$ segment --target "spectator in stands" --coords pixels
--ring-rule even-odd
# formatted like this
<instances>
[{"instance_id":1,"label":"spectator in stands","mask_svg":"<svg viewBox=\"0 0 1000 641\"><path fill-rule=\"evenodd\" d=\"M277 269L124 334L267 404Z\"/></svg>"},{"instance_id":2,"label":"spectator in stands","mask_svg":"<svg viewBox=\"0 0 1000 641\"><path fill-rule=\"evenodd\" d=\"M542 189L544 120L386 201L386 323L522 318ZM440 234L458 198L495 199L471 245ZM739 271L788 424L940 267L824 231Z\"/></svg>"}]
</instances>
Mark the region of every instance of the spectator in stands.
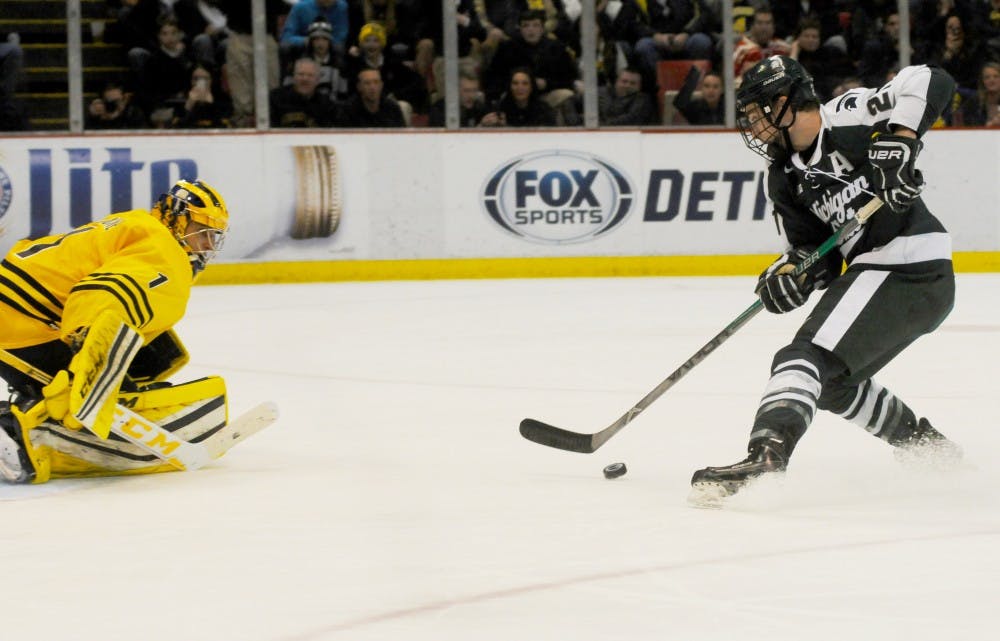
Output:
<instances>
[{"instance_id":1,"label":"spectator in stands","mask_svg":"<svg viewBox=\"0 0 1000 641\"><path fill-rule=\"evenodd\" d=\"M150 56L143 69L142 76L142 94L138 97L140 106L147 112L154 127L167 125L172 121L175 108L185 101L190 82L190 78L193 62L189 56L175 17L171 13L161 16L157 35L159 46Z\"/></svg>"},{"instance_id":2,"label":"spectator in stands","mask_svg":"<svg viewBox=\"0 0 1000 641\"><path fill-rule=\"evenodd\" d=\"M911 14L914 18L911 24L911 41L918 52L922 52L927 44L945 36L945 22L949 14L960 8L964 10L967 4L966 0L913 0Z\"/></svg>"},{"instance_id":3,"label":"spectator in stands","mask_svg":"<svg viewBox=\"0 0 1000 641\"><path fill-rule=\"evenodd\" d=\"M734 54L734 73L737 78L741 77L744 72L765 58L775 55L789 55L790 47L788 43L775 37L774 16L770 8L756 8L754 12L747 31L737 43Z\"/></svg>"},{"instance_id":4,"label":"spectator in stands","mask_svg":"<svg viewBox=\"0 0 1000 641\"><path fill-rule=\"evenodd\" d=\"M395 51L386 50L387 38L385 29L377 21L364 25L359 34L358 45L349 50L345 66L345 77L355 80L363 69L374 69L379 70L384 89L384 95L391 97L398 102L405 113L427 113L428 96L424 79L405 63ZM357 93L357 85L355 81L349 88L349 94Z\"/></svg>"},{"instance_id":5,"label":"spectator in stands","mask_svg":"<svg viewBox=\"0 0 1000 641\"><path fill-rule=\"evenodd\" d=\"M320 65L320 78L317 90L328 95L331 99L338 100L346 99L348 92L348 84L345 76L342 72L343 63L334 52L332 36L332 26L323 19L318 19L309 28L307 43L304 56L314 59ZM284 84L290 84L291 76L285 78Z\"/></svg>"},{"instance_id":6,"label":"spectator in stands","mask_svg":"<svg viewBox=\"0 0 1000 641\"><path fill-rule=\"evenodd\" d=\"M490 127L544 127L555 126L557 122L554 109L538 96L537 83L530 68L522 67L512 70L508 84L509 90L504 93L493 109L482 118L479 126Z\"/></svg>"},{"instance_id":7,"label":"spectator in stands","mask_svg":"<svg viewBox=\"0 0 1000 641\"><path fill-rule=\"evenodd\" d=\"M520 12L516 0L473 0L477 19L486 32L486 36L482 43L481 61L484 68L488 65L500 43L513 37L519 33L518 21Z\"/></svg>"},{"instance_id":8,"label":"spectator in stands","mask_svg":"<svg viewBox=\"0 0 1000 641\"><path fill-rule=\"evenodd\" d=\"M651 96L642 90L642 75L638 69L633 67L626 67L620 71L613 85L606 84L599 89L598 104L599 124L603 126L642 126L656 123L656 110Z\"/></svg>"},{"instance_id":9,"label":"spectator in stands","mask_svg":"<svg viewBox=\"0 0 1000 641\"><path fill-rule=\"evenodd\" d=\"M374 22L382 26L385 31L388 49L396 42L398 33L396 4L396 0L354 0L349 3L349 30L347 43L357 42L361 29L364 25ZM405 56L406 51L397 51L398 55Z\"/></svg>"},{"instance_id":10,"label":"spectator in stands","mask_svg":"<svg viewBox=\"0 0 1000 641\"><path fill-rule=\"evenodd\" d=\"M882 29L877 35L866 42L858 62L857 73L868 88L881 86L885 81L888 73L899 62L899 41L900 23L899 14L893 9L882 22Z\"/></svg>"},{"instance_id":11,"label":"spectator in stands","mask_svg":"<svg viewBox=\"0 0 1000 641\"><path fill-rule=\"evenodd\" d=\"M955 80L960 90L974 91L977 86L980 66L985 57L986 49L983 45L974 25L968 24L960 11L952 10L946 15L943 32L938 33L917 52L915 62L937 65L949 72Z\"/></svg>"},{"instance_id":12,"label":"spectator in stands","mask_svg":"<svg viewBox=\"0 0 1000 641\"><path fill-rule=\"evenodd\" d=\"M572 105L571 99L574 95L574 83L577 78L577 68L564 43L550 37L546 37L544 25L545 14L540 11L531 10L521 13L518 36L501 43L490 65L485 72L485 89L488 100L496 100L505 92L509 93L512 71L521 68L528 68L535 83L532 99L537 95L556 110L561 110L566 102Z\"/></svg>"},{"instance_id":13,"label":"spectator in stands","mask_svg":"<svg viewBox=\"0 0 1000 641\"><path fill-rule=\"evenodd\" d=\"M93 99L88 105L84 125L86 130L140 129L148 126L147 117L140 108L132 103L132 96L125 92L123 84L116 81L106 83L99 97Z\"/></svg>"},{"instance_id":14,"label":"spectator in stands","mask_svg":"<svg viewBox=\"0 0 1000 641\"><path fill-rule=\"evenodd\" d=\"M674 99L674 105L690 125L725 125L725 107L723 98L723 78L718 72L710 71L702 76L697 66L692 66L685 80L684 84ZM700 81L700 96L694 96Z\"/></svg>"},{"instance_id":15,"label":"spectator in stands","mask_svg":"<svg viewBox=\"0 0 1000 641\"><path fill-rule=\"evenodd\" d=\"M415 53L414 68L425 80L426 86L433 99L443 96L444 85L443 30L442 2L430 2L425 4L425 14L422 28L419 33ZM473 4L473 0L454 0L457 26L457 40L459 65L469 68L479 68L480 62L479 52L480 44L487 36L486 31L479 22Z\"/></svg>"},{"instance_id":16,"label":"spectator in stands","mask_svg":"<svg viewBox=\"0 0 1000 641\"><path fill-rule=\"evenodd\" d=\"M824 39L820 45L838 48L845 56L848 51L847 39L840 21L841 0L769 0L775 21L775 36L787 40L793 40L799 32L801 22L808 18L818 23L818 28Z\"/></svg>"},{"instance_id":17,"label":"spectator in stands","mask_svg":"<svg viewBox=\"0 0 1000 641\"><path fill-rule=\"evenodd\" d=\"M992 59L1000 59L1000 0L988 0L990 1L977 4L978 10L978 14L976 18L977 23L983 25L982 30L984 39L989 50L988 56Z\"/></svg>"},{"instance_id":18,"label":"spectator in stands","mask_svg":"<svg viewBox=\"0 0 1000 641\"><path fill-rule=\"evenodd\" d=\"M852 59L856 60L862 57L867 43L879 37L885 28L886 20L890 14L897 14L897 0L852 0L851 5L852 9L850 23L845 33L848 40L848 51ZM896 21L898 33L898 16Z\"/></svg>"},{"instance_id":19,"label":"spectator in stands","mask_svg":"<svg viewBox=\"0 0 1000 641\"><path fill-rule=\"evenodd\" d=\"M820 21L812 17L806 17L799 23L788 55L801 63L814 79L814 87L820 99L824 102L830 99L833 87L846 77L854 75L855 71L853 64L844 51L834 44L823 43Z\"/></svg>"},{"instance_id":20,"label":"spectator in stands","mask_svg":"<svg viewBox=\"0 0 1000 641\"><path fill-rule=\"evenodd\" d=\"M357 76L357 91L343 106L338 124L342 127L359 128L401 128L406 126L403 113L398 103L392 98L383 95L383 83L379 69L362 69Z\"/></svg>"},{"instance_id":21,"label":"spectator in stands","mask_svg":"<svg viewBox=\"0 0 1000 641\"><path fill-rule=\"evenodd\" d=\"M634 57L634 46L646 32L646 28L644 20L645 15L644 11L635 0L598 0L595 9L595 16L600 36L603 40L606 48L610 48L616 58L620 55L624 57L618 66L629 66ZM605 69L609 72L615 69L615 64L605 63ZM647 76L647 80L651 81L653 77ZM653 85L652 81L646 84Z\"/></svg>"},{"instance_id":22,"label":"spectator in stands","mask_svg":"<svg viewBox=\"0 0 1000 641\"><path fill-rule=\"evenodd\" d=\"M213 69L219 68L224 59L225 43L228 36L227 15L216 0L174 0L171 10L176 16L192 59L196 62Z\"/></svg>"},{"instance_id":23,"label":"spectator in stands","mask_svg":"<svg viewBox=\"0 0 1000 641\"><path fill-rule=\"evenodd\" d=\"M1000 62L991 61L983 64L980 71L980 77L977 92L963 100L958 117L962 126L993 127L1000 127Z\"/></svg>"},{"instance_id":24,"label":"spectator in stands","mask_svg":"<svg viewBox=\"0 0 1000 641\"><path fill-rule=\"evenodd\" d=\"M312 58L299 58L293 65L292 85L275 88L270 93L270 113L271 127L277 128L288 127L331 127L337 122L337 107L327 96L317 91L320 75L319 65Z\"/></svg>"},{"instance_id":25,"label":"spectator in stands","mask_svg":"<svg viewBox=\"0 0 1000 641\"><path fill-rule=\"evenodd\" d=\"M130 74L128 85L130 89L143 90L143 70L152 52L158 48L156 35L159 28L158 20L161 14L160 0L122 0L121 6L118 8L116 20L112 21L105 36L108 41L121 43L126 53Z\"/></svg>"},{"instance_id":26,"label":"spectator in stands","mask_svg":"<svg viewBox=\"0 0 1000 641\"><path fill-rule=\"evenodd\" d=\"M711 37L706 33L690 31L688 26L695 17L695 2L691 0L658 0L647 3L648 23L641 30L641 36L634 46L638 65L647 78L656 78L656 66L659 61L665 59L711 59L713 54L713 43Z\"/></svg>"},{"instance_id":27,"label":"spectator in stands","mask_svg":"<svg viewBox=\"0 0 1000 641\"><path fill-rule=\"evenodd\" d=\"M459 77L459 127L476 127L489 110L484 99L478 76L469 70L464 70ZM445 127L445 101L442 97L431 106L429 114L429 127Z\"/></svg>"},{"instance_id":28,"label":"spectator in stands","mask_svg":"<svg viewBox=\"0 0 1000 641\"><path fill-rule=\"evenodd\" d=\"M345 50L349 27L348 0L298 0L293 6L285 21L280 42L281 53L287 57L298 57L305 49L309 27L317 18L321 17L332 26L332 37L336 55L342 55Z\"/></svg>"},{"instance_id":29,"label":"spectator in stands","mask_svg":"<svg viewBox=\"0 0 1000 641\"><path fill-rule=\"evenodd\" d=\"M552 0L557 16L557 24L551 31L558 39L569 46L575 57L579 58L582 53L581 32L582 0Z\"/></svg>"},{"instance_id":30,"label":"spectator in stands","mask_svg":"<svg viewBox=\"0 0 1000 641\"><path fill-rule=\"evenodd\" d=\"M21 73L23 62L23 51L16 36L8 36L5 42L0 42L0 131L20 131L28 129L28 121L23 105L16 96L16 89L21 77Z\"/></svg>"},{"instance_id":31,"label":"spectator in stands","mask_svg":"<svg viewBox=\"0 0 1000 641\"><path fill-rule=\"evenodd\" d=\"M212 72L205 66L201 64L196 64L191 75L191 86L184 103L176 109L172 124L173 128L227 128L232 126L230 119L232 111L231 102L225 94L214 87Z\"/></svg>"},{"instance_id":32,"label":"spectator in stands","mask_svg":"<svg viewBox=\"0 0 1000 641\"><path fill-rule=\"evenodd\" d=\"M395 15L396 31L395 35L390 37L387 31L388 47L393 50L402 58L406 60L408 64L415 65L415 53L417 43L426 29L427 14L424 10L424 3L428 0L395 0Z\"/></svg>"},{"instance_id":33,"label":"spectator in stands","mask_svg":"<svg viewBox=\"0 0 1000 641\"><path fill-rule=\"evenodd\" d=\"M255 87L251 4L243 0L219 0L220 8L227 14L227 27L230 35L226 40L225 54L226 64L225 68L229 91L233 107L232 124L236 127L249 127L254 125L255 99ZM278 44L273 36L274 27L269 27L265 38L266 54L267 84L269 92L280 85ZM276 16L285 6L283 0L266 0L266 12L268 16Z\"/></svg>"}]
</instances>

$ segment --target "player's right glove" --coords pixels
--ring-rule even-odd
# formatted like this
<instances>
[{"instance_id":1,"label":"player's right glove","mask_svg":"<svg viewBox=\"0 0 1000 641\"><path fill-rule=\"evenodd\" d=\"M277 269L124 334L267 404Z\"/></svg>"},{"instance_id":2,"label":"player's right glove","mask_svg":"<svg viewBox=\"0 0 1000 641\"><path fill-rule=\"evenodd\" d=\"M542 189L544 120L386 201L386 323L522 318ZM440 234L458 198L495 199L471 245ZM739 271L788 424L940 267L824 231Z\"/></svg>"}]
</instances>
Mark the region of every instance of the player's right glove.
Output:
<instances>
[{"instance_id":1,"label":"player's right glove","mask_svg":"<svg viewBox=\"0 0 1000 641\"><path fill-rule=\"evenodd\" d=\"M915 168L915 162L918 154L922 148L922 143L918 139L890 134L881 134L873 140L868 152L868 159L874 170L875 191L884 202L896 213L904 213L919 196L923 188L924 181L921 172Z\"/></svg>"},{"instance_id":2,"label":"player's right glove","mask_svg":"<svg viewBox=\"0 0 1000 641\"><path fill-rule=\"evenodd\" d=\"M813 290L825 288L831 279L830 272L831 260L824 258L813 264L808 270L797 276L792 274L796 266L808 257L815 249L811 247L797 247L785 253L773 263L759 276L755 291L767 311L778 314L789 312L803 305Z\"/></svg>"}]
</instances>

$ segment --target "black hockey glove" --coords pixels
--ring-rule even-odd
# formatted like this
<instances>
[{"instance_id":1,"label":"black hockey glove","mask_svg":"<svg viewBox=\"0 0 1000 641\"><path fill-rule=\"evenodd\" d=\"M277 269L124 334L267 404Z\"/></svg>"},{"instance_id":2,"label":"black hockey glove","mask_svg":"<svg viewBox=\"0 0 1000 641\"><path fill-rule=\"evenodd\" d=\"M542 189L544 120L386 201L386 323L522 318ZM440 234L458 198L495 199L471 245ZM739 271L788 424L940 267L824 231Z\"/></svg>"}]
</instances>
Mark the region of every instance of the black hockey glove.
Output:
<instances>
[{"instance_id":1,"label":"black hockey glove","mask_svg":"<svg viewBox=\"0 0 1000 641\"><path fill-rule=\"evenodd\" d=\"M792 275L795 267L813 252L815 248L799 247L791 250L780 257L761 274L758 280L755 291L767 311L779 314L789 312L803 305L812 291L824 288L831 279L829 269L832 262L825 258L821 259L797 277Z\"/></svg>"},{"instance_id":2,"label":"black hockey glove","mask_svg":"<svg viewBox=\"0 0 1000 641\"><path fill-rule=\"evenodd\" d=\"M869 163L874 167L875 192L896 213L904 213L920 195L924 183L921 172L914 167L918 153L922 148L922 143L918 139L888 134L881 134L873 140L868 152Z\"/></svg>"}]
</instances>

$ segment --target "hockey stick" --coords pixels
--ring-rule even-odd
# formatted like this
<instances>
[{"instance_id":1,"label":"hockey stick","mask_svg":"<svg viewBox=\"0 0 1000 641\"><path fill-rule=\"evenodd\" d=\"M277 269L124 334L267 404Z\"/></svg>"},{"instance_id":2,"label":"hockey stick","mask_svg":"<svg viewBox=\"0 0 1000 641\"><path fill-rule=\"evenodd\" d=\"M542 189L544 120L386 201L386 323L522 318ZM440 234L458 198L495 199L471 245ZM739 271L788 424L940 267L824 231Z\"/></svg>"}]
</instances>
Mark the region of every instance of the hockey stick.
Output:
<instances>
[{"instance_id":1,"label":"hockey stick","mask_svg":"<svg viewBox=\"0 0 1000 641\"><path fill-rule=\"evenodd\" d=\"M155 456L180 471L199 469L212 460L220 457L235 445L270 425L278 416L275 403L267 402L254 407L227 424L212 436L200 442L185 441L156 423L119 404L115 410L111 427L111 432ZM0 361L46 385L51 381L51 376L8 351L0 349Z\"/></svg>"},{"instance_id":2,"label":"hockey stick","mask_svg":"<svg viewBox=\"0 0 1000 641\"><path fill-rule=\"evenodd\" d=\"M759 298L720 332L616 421L604 429L592 434L572 432L531 418L523 419L520 424L520 432L523 437L538 444L568 451L583 453L593 453L616 434L757 314L764 307ZM853 236L884 203L879 198L874 197L856 213L854 218L849 221L794 268L793 275L800 275L833 249Z\"/></svg>"}]
</instances>

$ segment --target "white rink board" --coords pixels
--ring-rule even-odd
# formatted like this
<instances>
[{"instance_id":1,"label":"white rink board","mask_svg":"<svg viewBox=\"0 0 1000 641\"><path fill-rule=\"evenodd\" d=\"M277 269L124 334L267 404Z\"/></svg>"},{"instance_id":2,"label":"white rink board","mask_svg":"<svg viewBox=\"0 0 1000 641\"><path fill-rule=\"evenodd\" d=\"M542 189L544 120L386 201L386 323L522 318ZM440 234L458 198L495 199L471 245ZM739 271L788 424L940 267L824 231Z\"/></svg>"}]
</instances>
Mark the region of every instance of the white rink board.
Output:
<instances>
[{"instance_id":1,"label":"white rink board","mask_svg":"<svg viewBox=\"0 0 1000 641\"><path fill-rule=\"evenodd\" d=\"M59 233L115 210L148 207L158 191L179 177L202 176L224 193L233 215L231 234L220 257L221 261L434 259L510 257L708 255L772 253L781 246L759 183L764 162L745 148L735 132L522 132L474 133L397 132L357 133L189 134L185 135L12 137L0 143L0 251L28 234ZM930 131L919 163L928 182L924 198L953 234L956 251L995 251L1000 249L1000 131ZM297 210L318 178L295 164L295 147L322 147L336 154L337 170L321 179L334 182L341 215L331 236L294 241L290 236ZM532 211L542 217L536 222L504 226L503 217L529 216ZM489 181L510 166L491 196ZM492 200L503 214L490 215L487 202Z\"/></svg>"}]
</instances>

